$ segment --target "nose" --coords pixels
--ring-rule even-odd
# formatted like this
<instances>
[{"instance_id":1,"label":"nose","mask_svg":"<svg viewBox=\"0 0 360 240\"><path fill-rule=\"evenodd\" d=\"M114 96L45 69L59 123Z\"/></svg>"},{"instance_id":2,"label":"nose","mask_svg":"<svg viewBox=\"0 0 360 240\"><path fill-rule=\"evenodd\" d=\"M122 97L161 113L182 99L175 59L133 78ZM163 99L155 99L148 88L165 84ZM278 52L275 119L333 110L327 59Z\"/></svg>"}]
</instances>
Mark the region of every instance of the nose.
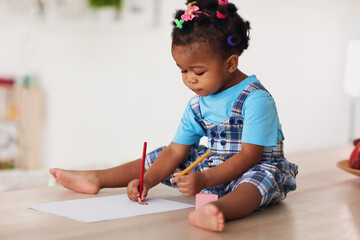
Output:
<instances>
[{"instance_id":1,"label":"nose","mask_svg":"<svg viewBox=\"0 0 360 240\"><path fill-rule=\"evenodd\" d=\"M186 79L184 79L186 83L191 84L195 84L197 81L196 77L194 75L190 74L187 74L183 77Z\"/></svg>"}]
</instances>

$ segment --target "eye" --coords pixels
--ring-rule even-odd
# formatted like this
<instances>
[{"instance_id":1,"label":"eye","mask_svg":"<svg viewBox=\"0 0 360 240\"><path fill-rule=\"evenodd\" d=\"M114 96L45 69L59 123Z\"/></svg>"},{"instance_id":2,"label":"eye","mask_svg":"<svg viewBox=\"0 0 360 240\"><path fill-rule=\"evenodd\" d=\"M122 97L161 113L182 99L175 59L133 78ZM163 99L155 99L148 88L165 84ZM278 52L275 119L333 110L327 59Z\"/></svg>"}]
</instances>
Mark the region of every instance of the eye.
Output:
<instances>
[{"instance_id":1,"label":"eye","mask_svg":"<svg viewBox=\"0 0 360 240\"><path fill-rule=\"evenodd\" d=\"M183 74L187 72L187 70L181 70L182 75Z\"/></svg>"},{"instance_id":2,"label":"eye","mask_svg":"<svg viewBox=\"0 0 360 240\"><path fill-rule=\"evenodd\" d=\"M196 75L200 76L204 74L206 72L197 73L195 72Z\"/></svg>"}]
</instances>

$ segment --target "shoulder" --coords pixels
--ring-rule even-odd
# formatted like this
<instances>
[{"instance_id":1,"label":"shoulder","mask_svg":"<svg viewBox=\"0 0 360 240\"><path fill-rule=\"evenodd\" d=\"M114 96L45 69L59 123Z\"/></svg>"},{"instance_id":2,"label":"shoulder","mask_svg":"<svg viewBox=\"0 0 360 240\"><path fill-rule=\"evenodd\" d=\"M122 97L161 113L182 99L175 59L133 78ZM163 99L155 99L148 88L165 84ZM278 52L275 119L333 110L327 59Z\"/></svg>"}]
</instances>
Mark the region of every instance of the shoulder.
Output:
<instances>
[{"instance_id":1,"label":"shoulder","mask_svg":"<svg viewBox=\"0 0 360 240\"><path fill-rule=\"evenodd\" d=\"M271 112L276 113L275 101L271 95L257 78L254 74L251 79L253 79L244 90L246 92L247 90L248 94L248 95L245 100L243 107L243 111L250 111L254 113L255 114L262 114Z\"/></svg>"},{"instance_id":2,"label":"shoulder","mask_svg":"<svg viewBox=\"0 0 360 240\"><path fill-rule=\"evenodd\" d=\"M244 103L242 111L243 117L246 119L257 122L258 121L267 121L275 119L277 115L277 111L274 99L272 97L267 91L263 90L258 90L254 91L250 94L249 95Z\"/></svg>"},{"instance_id":3,"label":"shoulder","mask_svg":"<svg viewBox=\"0 0 360 240\"><path fill-rule=\"evenodd\" d=\"M255 103L259 104L263 103L264 104L275 104L274 101L273 97L271 95L262 84L258 78L257 79L256 75L253 75L249 77L251 79L245 88L244 87L243 93L246 92L248 96L247 95L246 100L247 104L251 103Z\"/></svg>"}]
</instances>

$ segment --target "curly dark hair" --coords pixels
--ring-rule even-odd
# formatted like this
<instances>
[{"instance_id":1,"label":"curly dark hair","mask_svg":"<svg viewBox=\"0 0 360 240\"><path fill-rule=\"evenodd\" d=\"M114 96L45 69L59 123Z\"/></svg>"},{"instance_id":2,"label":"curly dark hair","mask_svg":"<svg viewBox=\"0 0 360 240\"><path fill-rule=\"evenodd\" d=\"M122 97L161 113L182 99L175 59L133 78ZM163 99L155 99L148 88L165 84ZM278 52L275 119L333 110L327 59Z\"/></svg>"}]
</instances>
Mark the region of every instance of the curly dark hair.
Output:
<instances>
[{"instance_id":1,"label":"curly dark hair","mask_svg":"<svg viewBox=\"0 0 360 240\"><path fill-rule=\"evenodd\" d=\"M182 25L182 29L178 28L175 22L173 22L172 39L172 46L177 45L182 46L194 43L200 43L205 42L210 43L213 47L224 59L233 54L241 55L246 48L247 50L249 43L250 23L238 15L236 6L230 2L226 6L218 4L218 0L198 0L193 4L200 8L201 13L196 13L197 17L196 17L189 21L185 21ZM177 10L175 14L174 19L180 20L185 11L183 10ZM231 39L238 45L232 46L228 44L227 39L231 34L235 36ZM217 11L226 15L226 19L219 19L217 16ZM192 0L187 0L186 5L194 1Z\"/></svg>"}]
</instances>

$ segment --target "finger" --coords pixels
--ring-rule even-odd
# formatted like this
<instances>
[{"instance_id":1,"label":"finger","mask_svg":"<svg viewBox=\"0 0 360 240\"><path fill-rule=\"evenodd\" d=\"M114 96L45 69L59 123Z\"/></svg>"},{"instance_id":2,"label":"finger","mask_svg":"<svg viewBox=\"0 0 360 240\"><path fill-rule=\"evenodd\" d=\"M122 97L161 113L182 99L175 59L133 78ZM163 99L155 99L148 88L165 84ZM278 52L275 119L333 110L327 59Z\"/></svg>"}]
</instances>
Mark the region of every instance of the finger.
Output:
<instances>
[{"instance_id":1,"label":"finger","mask_svg":"<svg viewBox=\"0 0 360 240\"><path fill-rule=\"evenodd\" d=\"M136 200L136 202L139 197L139 194L138 187L134 186L132 189L132 195L134 196L134 200Z\"/></svg>"},{"instance_id":2,"label":"finger","mask_svg":"<svg viewBox=\"0 0 360 240\"><path fill-rule=\"evenodd\" d=\"M130 186L128 186L127 191L128 198L133 201L135 201L134 197L133 192Z\"/></svg>"},{"instance_id":3,"label":"finger","mask_svg":"<svg viewBox=\"0 0 360 240\"><path fill-rule=\"evenodd\" d=\"M178 178L174 177L170 179L170 181L173 185L173 183L177 183L178 182Z\"/></svg>"},{"instance_id":4,"label":"finger","mask_svg":"<svg viewBox=\"0 0 360 240\"><path fill-rule=\"evenodd\" d=\"M178 190L183 193L190 191L189 190L189 188L186 184L180 183L178 185Z\"/></svg>"},{"instance_id":5,"label":"finger","mask_svg":"<svg viewBox=\"0 0 360 240\"><path fill-rule=\"evenodd\" d=\"M128 186L126 190L127 195L129 200L134 200L132 198L132 194L130 186Z\"/></svg>"},{"instance_id":6,"label":"finger","mask_svg":"<svg viewBox=\"0 0 360 240\"><path fill-rule=\"evenodd\" d=\"M176 178L178 182L182 182L187 180L185 179L188 179L188 174L184 174L186 175L177 176Z\"/></svg>"},{"instance_id":7,"label":"finger","mask_svg":"<svg viewBox=\"0 0 360 240\"><path fill-rule=\"evenodd\" d=\"M188 196L195 196L194 192L190 189L186 187L183 187L178 189L180 193L181 192L184 196L190 197Z\"/></svg>"},{"instance_id":8,"label":"finger","mask_svg":"<svg viewBox=\"0 0 360 240\"><path fill-rule=\"evenodd\" d=\"M177 184L178 188L180 188L184 189L187 185L187 184L188 183L184 182L179 181Z\"/></svg>"},{"instance_id":9,"label":"finger","mask_svg":"<svg viewBox=\"0 0 360 240\"><path fill-rule=\"evenodd\" d=\"M184 177L183 176L177 177L179 176L176 176L170 179L171 184L172 183L178 183L182 181L183 181Z\"/></svg>"},{"instance_id":10,"label":"finger","mask_svg":"<svg viewBox=\"0 0 360 240\"><path fill-rule=\"evenodd\" d=\"M141 196L139 190L136 196L137 196L137 201L140 202L144 200L144 196L145 190L143 187L142 193Z\"/></svg>"},{"instance_id":11,"label":"finger","mask_svg":"<svg viewBox=\"0 0 360 240\"><path fill-rule=\"evenodd\" d=\"M180 177L176 177L182 172L177 172L172 175L175 176L171 178L170 181L172 183L177 183L178 182L178 178Z\"/></svg>"},{"instance_id":12,"label":"finger","mask_svg":"<svg viewBox=\"0 0 360 240\"><path fill-rule=\"evenodd\" d=\"M190 193L188 189L179 189L179 190L183 195L187 197L192 196L194 196L191 192Z\"/></svg>"},{"instance_id":13,"label":"finger","mask_svg":"<svg viewBox=\"0 0 360 240\"><path fill-rule=\"evenodd\" d=\"M137 201L138 199L139 192L138 191L136 184L132 182L130 182L127 188L128 198L133 201Z\"/></svg>"},{"instance_id":14,"label":"finger","mask_svg":"<svg viewBox=\"0 0 360 240\"><path fill-rule=\"evenodd\" d=\"M143 190L142 195L140 199L140 201L142 201L146 198L148 191L144 186Z\"/></svg>"}]
</instances>

